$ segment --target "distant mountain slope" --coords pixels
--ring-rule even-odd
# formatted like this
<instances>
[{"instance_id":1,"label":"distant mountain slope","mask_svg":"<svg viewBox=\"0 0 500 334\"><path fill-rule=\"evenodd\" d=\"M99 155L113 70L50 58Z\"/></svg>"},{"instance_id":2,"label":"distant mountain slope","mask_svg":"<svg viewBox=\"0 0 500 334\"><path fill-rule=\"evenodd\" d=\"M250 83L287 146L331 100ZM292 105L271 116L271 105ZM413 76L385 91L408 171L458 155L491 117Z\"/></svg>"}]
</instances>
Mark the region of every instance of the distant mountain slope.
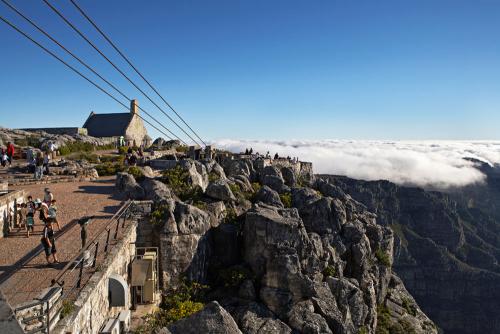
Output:
<instances>
[{"instance_id":1,"label":"distant mountain slope","mask_svg":"<svg viewBox=\"0 0 500 334\"><path fill-rule=\"evenodd\" d=\"M484 333L500 333L500 267L498 263L500 256L500 215L498 211L500 192L500 174L497 169L483 164L481 168L487 169L488 183L455 190L449 194L428 191L418 188L402 187L387 181L363 181L351 179L346 177L321 175L320 178L336 186L339 192L347 194L367 206L368 210L376 213L380 224L391 226L396 235L394 256L395 260L394 269L403 280L405 285L425 312L447 333L461 334Z\"/></svg>"}]
</instances>

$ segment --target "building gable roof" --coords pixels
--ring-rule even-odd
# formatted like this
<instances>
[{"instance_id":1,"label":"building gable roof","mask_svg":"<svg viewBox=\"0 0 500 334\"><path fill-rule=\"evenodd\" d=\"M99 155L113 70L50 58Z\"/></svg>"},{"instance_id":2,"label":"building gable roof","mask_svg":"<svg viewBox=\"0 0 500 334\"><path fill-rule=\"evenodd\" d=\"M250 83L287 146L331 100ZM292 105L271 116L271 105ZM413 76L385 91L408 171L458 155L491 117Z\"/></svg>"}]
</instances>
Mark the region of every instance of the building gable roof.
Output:
<instances>
[{"instance_id":1,"label":"building gable roof","mask_svg":"<svg viewBox=\"0 0 500 334\"><path fill-rule=\"evenodd\" d=\"M91 114L83 126L83 127L88 129L88 135L95 137L110 137L121 136L125 135L126 130L129 125L133 115L132 113L111 113L107 114Z\"/></svg>"}]
</instances>

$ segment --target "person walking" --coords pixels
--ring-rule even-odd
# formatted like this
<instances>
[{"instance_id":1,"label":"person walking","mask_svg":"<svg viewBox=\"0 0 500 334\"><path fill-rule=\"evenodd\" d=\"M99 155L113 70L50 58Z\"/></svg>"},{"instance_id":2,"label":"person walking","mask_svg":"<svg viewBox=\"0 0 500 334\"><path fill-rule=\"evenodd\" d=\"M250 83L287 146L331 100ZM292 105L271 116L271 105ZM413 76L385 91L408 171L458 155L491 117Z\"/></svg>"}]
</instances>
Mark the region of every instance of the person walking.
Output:
<instances>
[{"instance_id":1,"label":"person walking","mask_svg":"<svg viewBox=\"0 0 500 334\"><path fill-rule=\"evenodd\" d=\"M32 196L28 196L27 199L26 205L27 211L26 217L32 217L33 219L33 224L34 222L34 214L36 210L36 206L32 198Z\"/></svg>"},{"instance_id":2,"label":"person walking","mask_svg":"<svg viewBox=\"0 0 500 334\"><path fill-rule=\"evenodd\" d=\"M54 263L59 263L59 262L56 255L57 251L55 241L54 232L52 226L52 222L50 219L46 224L43 230L41 241L43 247L45 252L47 262L50 267ZM52 255L53 259L53 263L49 262L51 261L50 260L50 255Z\"/></svg>"},{"instance_id":3,"label":"person walking","mask_svg":"<svg viewBox=\"0 0 500 334\"><path fill-rule=\"evenodd\" d=\"M51 221L57 225L58 231L61 231L59 223L57 219L57 211L56 200L54 199L52 199L51 203L48 210L49 218Z\"/></svg>"},{"instance_id":4,"label":"person walking","mask_svg":"<svg viewBox=\"0 0 500 334\"><path fill-rule=\"evenodd\" d=\"M5 149L2 148L1 150L0 157L2 167L5 167L8 161L8 157Z\"/></svg>"},{"instance_id":5,"label":"person walking","mask_svg":"<svg viewBox=\"0 0 500 334\"><path fill-rule=\"evenodd\" d=\"M8 142L7 145L7 154L9 163L9 167L12 163L13 157L15 152L15 148L13 143L12 142Z\"/></svg>"},{"instance_id":6,"label":"person walking","mask_svg":"<svg viewBox=\"0 0 500 334\"><path fill-rule=\"evenodd\" d=\"M38 152L35 161L35 179L40 180L42 179L43 175L43 157L41 152Z\"/></svg>"},{"instance_id":7,"label":"person walking","mask_svg":"<svg viewBox=\"0 0 500 334\"><path fill-rule=\"evenodd\" d=\"M36 207L39 212L39 217L42 222L46 225L49 221L48 206L44 201L43 203L40 199L36 199L35 201Z\"/></svg>"}]
</instances>

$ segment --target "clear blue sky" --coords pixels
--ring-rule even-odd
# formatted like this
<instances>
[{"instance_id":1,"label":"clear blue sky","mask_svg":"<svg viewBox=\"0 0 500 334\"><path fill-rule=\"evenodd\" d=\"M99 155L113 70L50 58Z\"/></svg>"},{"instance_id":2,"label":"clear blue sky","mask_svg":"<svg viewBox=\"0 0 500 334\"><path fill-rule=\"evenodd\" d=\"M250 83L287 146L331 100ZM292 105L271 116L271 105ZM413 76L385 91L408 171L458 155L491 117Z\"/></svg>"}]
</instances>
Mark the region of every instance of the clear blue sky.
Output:
<instances>
[{"instance_id":1,"label":"clear blue sky","mask_svg":"<svg viewBox=\"0 0 500 334\"><path fill-rule=\"evenodd\" d=\"M266 0L130 1L118 0L96 1L80 0L79 4L91 15L204 138L289 139L500 139L500 1L439 1L274 1ZM12 127L81 126L90 112L121 112L121 107L0 22L1 64L0 87L0 125ZM168 120L138 93L39 0L26 1L12 0L14 4L116 83L129 95L138 98L141 106L154 113L168 124ZM121 65L119 58L79 15L67 0L53 2ZM0 13L28 31L34 31L0 2ZM50 44L36 32L37 38Z\"/></svg>"}]
</instances>

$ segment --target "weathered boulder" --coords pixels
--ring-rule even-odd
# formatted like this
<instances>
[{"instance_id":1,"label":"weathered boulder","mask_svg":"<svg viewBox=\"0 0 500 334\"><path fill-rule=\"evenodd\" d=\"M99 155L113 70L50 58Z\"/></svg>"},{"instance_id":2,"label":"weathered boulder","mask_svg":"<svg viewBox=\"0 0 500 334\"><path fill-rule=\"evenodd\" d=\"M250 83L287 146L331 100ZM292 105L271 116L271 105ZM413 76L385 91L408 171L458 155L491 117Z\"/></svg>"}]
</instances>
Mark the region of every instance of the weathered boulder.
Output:
<instances>
[{"instance_id":1,"label":"weathered boulder","mask_svg":"<svg viewBox=\"0 0 500 334\"><path fill-rule=\"evenodd\" d=\"M241 332L233 318L225 309L220 306L218 302L215 301L208 304L200 311L188 317L178 321L168 326L167 329L173 334L198 334L202 333L221 334L241 334Z\"/></svg>"},{"instance_id":2,"label":"weathered boulder","mask_svg":"<svg viewBox=\"0 0 500 334\"><path fill-rule=\"evenodd\" d=\"M187 159L179 160L178 166L179 166L188 173L189 177L189 183L194 186L199 186L204 192L209 182L208 178L208 174L205 166L199 162Z\"/></svg>"},{"instance_id":3,"label":"weathered boulder","mask_svg":"<svg viewBox=\"0 0 500 334\"><path fill-rule=\"evenodd\" d=\"M286 185L290 187L295 187L297 184L297 178L292 168L288 167L283 167L281 170L282 176Z\"/></svg>"},{"instance_id":4,"label":"weathered boulder","mask_svg":"<svg viewBox=\"0 0 500 334\"><path fill-rule=\"evenodd\" d=\"M127 198L135 200L140 200L145 197L145 193L143 188L137 184L135 178L131 175L127 173L118 173L116 179L115 187L118 192L123 195Z\"/></svg>"},{"instance_id":5,"label":"weathered boulder","mask_svg":"<svg viewBox=\"0 0 500 334\"><path fill-rule=\"evenodd\" d=\"M265 185L260 188L256 195L256 200L272 206L283 208L283 204L278 193L269 187Z\"/></svg>"},{"instance_id":6,"label":"weathered boulder","mask_svg":"<svg viewBox=\"0 0 500 334\"><path fill-rule=\"evenodd\" d=\"M210 250L209 238L207 232L211 227L211 219L208 213L193 206L180 202L170 200L168 203L168 210L165 214L165 223L160 234L160 244L161 260L163 271L163 280L165 287L171 288L176 286L179 282L181 276L186 276L188 279L203 282L206 280L208 261Z\"/></svg>"},{"instance_id":7,"label":"weathered boulder","mask_svg":"<svg viewBox=\"0 0 500 334\"><path fill-rule=\"evenodd\" d=\"M158 180L153 179L149 178L145 178L141 183L141 186L144 190L146 200L151 200L157 203L168 200L173 198L173 194L166 184Z\"/></svg>"},{"instance_id":8,"label":"weathered boulder","mask_svg":"<svg viewBox=\"0 0 500 334\"><path fill-rule=\"evenodd\" d=\"M292 330L289 326L279 319L263 305L255 302L248 302L248 303L228 309L237 323L242 332L246 334L265 334L270 333L291 334Z\"/></svg>"},{"instance_id":9,"label":"weathered boulder","mask_svg":"<svg viewBox=\"0 0 500 334\"><path fill-rule=\"evenodd\" d=\"M210 183L206 189L205 194L210 197L218 200L227 201L233 201L236 199L230 188L228 183L226 181L222 180L217 180L215 181Z\"/></svg>"}]
</instances>

